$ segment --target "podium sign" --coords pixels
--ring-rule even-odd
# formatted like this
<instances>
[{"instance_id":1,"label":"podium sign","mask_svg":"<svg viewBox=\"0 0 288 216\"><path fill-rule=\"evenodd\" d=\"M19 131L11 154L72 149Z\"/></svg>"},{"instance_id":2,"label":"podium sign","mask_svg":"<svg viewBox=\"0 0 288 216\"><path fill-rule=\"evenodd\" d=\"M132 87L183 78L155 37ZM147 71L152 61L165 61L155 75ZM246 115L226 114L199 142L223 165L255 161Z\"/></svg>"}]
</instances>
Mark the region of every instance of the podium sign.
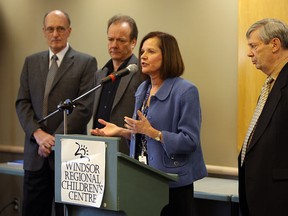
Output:
<instances>
[{"instance_id":1,"label":"podium sign","mask_svg":"<svg viewBox=\"0 0 288 216\"><path fill-rule=\"evenodd\" d=\"M66 139L64 138L60 140L61 144L61 201L67 203L75 204L79 204L87 206L100 207L104 193L105 181L105 142L91 140L71 139Z\"/></svg>"},{"instance_id":2,"label":"podium sign","mask_svg":"<svg viewBox=\"0 0 288 216\"><path fill-rule=\"evenodd\" d=\"M155 169L140 162L124 154L119 152L119 144L120 138L110 137L112 138L105 137L78 135L56 135L55 154L55 201L66 204L69 216L99 215L120 215L118 213L130 216L145 216L149 215L153 216L159 215L163 207L168 204L169 196L169 181L177 181L177 176L168 174ZM63 160L62 157L61 140L74 140L71 142L80 141L78 142L88 141L97 145L101 143L105 143L106 153L105 176L105 182L98 181L99 188L101 189L101 185L105 183L104 193L100 208L88 206L80 202L74 200L72 203L64 200L61 194L63 168L61 164ZM95 172L96 167L91 167ZM99 171L100 173L104 171Z\"/></svg>"}]
</instances>

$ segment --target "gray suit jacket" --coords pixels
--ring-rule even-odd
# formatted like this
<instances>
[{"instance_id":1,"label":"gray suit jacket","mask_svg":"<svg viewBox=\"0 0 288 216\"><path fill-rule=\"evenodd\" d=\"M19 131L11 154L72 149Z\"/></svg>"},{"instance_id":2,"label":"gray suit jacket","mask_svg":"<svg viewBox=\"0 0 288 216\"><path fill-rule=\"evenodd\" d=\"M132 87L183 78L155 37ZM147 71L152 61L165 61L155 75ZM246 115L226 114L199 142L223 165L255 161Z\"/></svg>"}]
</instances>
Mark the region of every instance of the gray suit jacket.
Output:
<instances>
[{"instance_id":1,"label":"gray suit jacket","mask_svg":"<svg viewBox=\"0 0 288 216\"><path fill-rule=\"evenodd\" d=\"M41 124L37 122L42 119L42 106L47 74L49 69L49 52L45 51L26 57L22 71L20 81L20 86L16 103L16 109L19 120L24 130L25 134L24 159L24 170L37 171L43 166L44 159L38 155L38 145L33 137L33 133L36 129L41 128L45 131L51 134L63 134L63 113L59 112L47 119L47 121ZM48 108L48 113L55 111L59 103L68 99L72 100L76 98L91 89L94 84L93 78L98 65L95 58L86 54L74 50L70 47L65 55L54 79L48 99L49 103ZM90 95L75 102L76 107L67 119L67 133L72 134L85 134L87 124L92 116L93 96ZM52 154L49 159L53 164L54 159Z\"/></svg>"},{"instance_id":2,"label":"gray suit jacket","mask_svg":"<svg viewBox=\"0 0 288 216\"><path fill-rule=\"evenodd\" d=\"M114 100L110 115L110 122L122 127L124 126L124 116L130 116L132 117L134 109L135 99L135 93L138 87L141 82L141 75L138 71L127 75L121 78ZM100 99L102 88L99 88L95 93L94 107L93 114L94 118L93 119L93 126L97 120L95 118L97 111ZM108 70L104 68L96 72L96 86L100 83L102 79L108 75ZM129 155L129 147L127 144L126 140L122 138L120 144L119 150L124 153ZM138 59L133 54L127 65L134 64L138 64Z\"/></svg>"}]
</instances>

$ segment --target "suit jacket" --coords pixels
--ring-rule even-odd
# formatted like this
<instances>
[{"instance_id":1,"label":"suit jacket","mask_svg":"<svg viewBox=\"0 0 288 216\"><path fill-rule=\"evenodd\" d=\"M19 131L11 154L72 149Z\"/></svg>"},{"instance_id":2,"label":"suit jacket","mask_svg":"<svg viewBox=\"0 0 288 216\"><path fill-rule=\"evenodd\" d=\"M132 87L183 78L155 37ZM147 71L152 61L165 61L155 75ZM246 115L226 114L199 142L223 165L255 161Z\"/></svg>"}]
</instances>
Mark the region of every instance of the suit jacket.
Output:
<instances>
[{"instance_id":1,"label":"suit jacket","mask_svg":"<svg viewBox=\"0 0 288 216\"><path fill-rule=\"evenodd\" d=\"M124 116L128 116L132 117L133 113L134 106L135 100L135 93L138 87L141 82L141 74L138 72L130 72L129 74L121 78L115 97L113 103L110 115L110 122L122 127L124 126ZM102 88L100 87L95 93L94 107L93 114L94 118L93 119L93 128L97 119L95 119L100 99ZM100 83L102 79L108 75L108 70L105 66L101 70L97 71L96 76L96 87ZM126 140L123 138L121 138L119 149L122 152L129 155L129 147ZM127 64L127 66L131 64L138 64L138 60L135 55L132 55L130 59Z\"/></svg>"},{"instance_id":2,"label":"suit jacket","mask_svg":"<svg viewBox=\"0 0 288 216\"><path fill-rule=\"evenodd\" d=\"M45 122L39 125L38 121L42 119L42 106L47 74L49 70L49 51L44 51L27 57L25 60L20 79L20 86L16 103L16 109L19 120L25 132L24 159L24 170L37 171L43 166L44 158L38 155L38 145L33 137L33 133L36 129L41 128L45 131L51 134L63 134L64 127L63 122L63 112L58 112ZM48 99L49 103L48 108L48 113L55 111L59 103L63 102L67 99L73 100L74 99L91 89L94 85L93 77L97 68L97 63L95 58L86 54L76 51L70 47L65 55L54 79ZM92 116L93 96L87 96L75 102L76 107L67 119L67 133L72 134L85 134L87 124ZM49 159L53 164L54 159L52 153Z\"/></svg>"},{"instance_id":3,"label":"suit jacket","mask_svg":"<svg viewBox=\"0 0 288 216\"><path fill-rule=\"evenodd\" d=\"M271 91L261 114L258 120L257 126L246 153L245 161L242 167L240 166L241 152L238 159L239 173L239 190L240 206L244 215L271 216L271 215L284 216L288 215L288 134L288 63L282 69Z\"/></svg>"},{"instance_id":4,"label":"suit jacket","mask_svg":"<svg viewBox=\"0 0 288 216\"><path fill-rule=\"evenodd\" d=\"M178 174L179 178L177 182L170 182L170 188L185 186L191 184L197 180L207 176L207 173L203 157L200 141L201 115L201 111L198 91L195 85L181 78L174 78L170 79L166 79L158 91L155 96L151 97L149 109L146 117L152 126L158 130L162 131L162 136L163 144L147 136L148 165L164 172ZM148 80L140 85L136 93L136 100L133 118L137 118L136 110L140 110L147 92L147 87L150 82ZM130 156L136 158L137 149L139 142L138 135L132 135L130 145Z\"/></svg>"}]
</instances>

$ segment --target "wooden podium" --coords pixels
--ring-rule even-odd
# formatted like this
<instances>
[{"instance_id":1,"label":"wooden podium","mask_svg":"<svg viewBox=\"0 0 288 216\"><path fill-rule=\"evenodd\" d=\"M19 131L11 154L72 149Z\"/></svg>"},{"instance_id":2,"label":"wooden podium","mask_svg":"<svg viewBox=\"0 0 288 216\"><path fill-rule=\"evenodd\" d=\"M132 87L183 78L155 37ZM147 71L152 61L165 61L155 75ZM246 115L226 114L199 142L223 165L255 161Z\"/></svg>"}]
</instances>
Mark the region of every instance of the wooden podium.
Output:
<instances>
[{"instance_id":1,"label":"wooden podium","mask_svg":"<svg viewBox=\"0 0 288 216\"><path fill-rule=\"evenodd\" d=\"M162 172L144 164L124 154L119 152L119 144L120 138L78 135L56 135L55 154L55 202L64 203L66 207L66 215L72 216L109 215L148 216L159 216L163 207L168 204L169 194L169 181L177 181L177 175L173 175ZM105 182L105 188L102 203L100 208L80 205L63 202L61 198L61 139L93 140L106 142L106 159Z\"/></svg>"}]
</instances>

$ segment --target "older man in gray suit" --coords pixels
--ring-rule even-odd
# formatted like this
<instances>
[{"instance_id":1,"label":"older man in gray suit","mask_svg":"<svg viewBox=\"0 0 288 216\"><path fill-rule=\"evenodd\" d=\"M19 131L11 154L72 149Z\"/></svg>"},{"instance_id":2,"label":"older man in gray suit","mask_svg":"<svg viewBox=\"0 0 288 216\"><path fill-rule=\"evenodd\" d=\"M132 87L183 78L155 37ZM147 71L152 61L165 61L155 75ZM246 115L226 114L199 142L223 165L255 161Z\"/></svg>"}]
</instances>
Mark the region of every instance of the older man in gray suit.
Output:
<instances>
[{"instance_id":1,"label":"older man in gray suit","mask_svg":"<svg viewBox=\"0 0 288 216\"><path fill-rule=\"evenodd\" d=\"M107 83L100 88L95 94L93 117L93 128L102 128L103 126L98 121L98 119L103 119L120 126L124 126L124 116L132 116L134 107L135 99L134 95L141 81L141 77L140 73L135 71L128 74L128 75L109 83ZM115 71L118 71L126 67L131 64L138 64L138 60L132 52L136 45L138 34L138 29L135 20L129 16L123 15L114 15L108 22L107 32L108 42L108 51L111 57L111 59L107 62L103 68L96 73L96 85L101 82L101 79ZM119 149L120 151L129 155L129 148L125 140L122 137ZM91 130L91 134L95 134L94 130Z\"/></svg>"},{"instance_id":2,"label":"older man in gray suit","mask_svg":"<svg viewBox=\"0 0 288 216\"><path fill-rule=\"evenodd\" d=\"M16 108L19 120L25 132L24 161L24 167L25 173L24 177L23 212L23 216L51 216L51 210L54 194L54 153L52 149L55 143L54 134L63 134L63 115L60 111L42 123L39 123L41 119L56 109L58 104L66 99L74 99L91 89L94 85L93 77L97 68L97 63L95 58L91 56L72 49L68 42L71 31L69 15L62 11L56 10L48 13L44 16L43 31L49 46L49 50L41 52L28 56L25 60L20 80L20 86L16 103ZM89 96L78 100L73 112L67 118L67 133L82 134L86 133L86 127L92 115L93 97ZM56 68L55 75L52 79L48 78L49 67L54 64ZM55 209L56 215L63 215L63 209L61 206ZM51 56L55 56L56 64L52 63ZM48 88L48 80L51 80L51 84Z\"/></svg>"}]
</instances>

